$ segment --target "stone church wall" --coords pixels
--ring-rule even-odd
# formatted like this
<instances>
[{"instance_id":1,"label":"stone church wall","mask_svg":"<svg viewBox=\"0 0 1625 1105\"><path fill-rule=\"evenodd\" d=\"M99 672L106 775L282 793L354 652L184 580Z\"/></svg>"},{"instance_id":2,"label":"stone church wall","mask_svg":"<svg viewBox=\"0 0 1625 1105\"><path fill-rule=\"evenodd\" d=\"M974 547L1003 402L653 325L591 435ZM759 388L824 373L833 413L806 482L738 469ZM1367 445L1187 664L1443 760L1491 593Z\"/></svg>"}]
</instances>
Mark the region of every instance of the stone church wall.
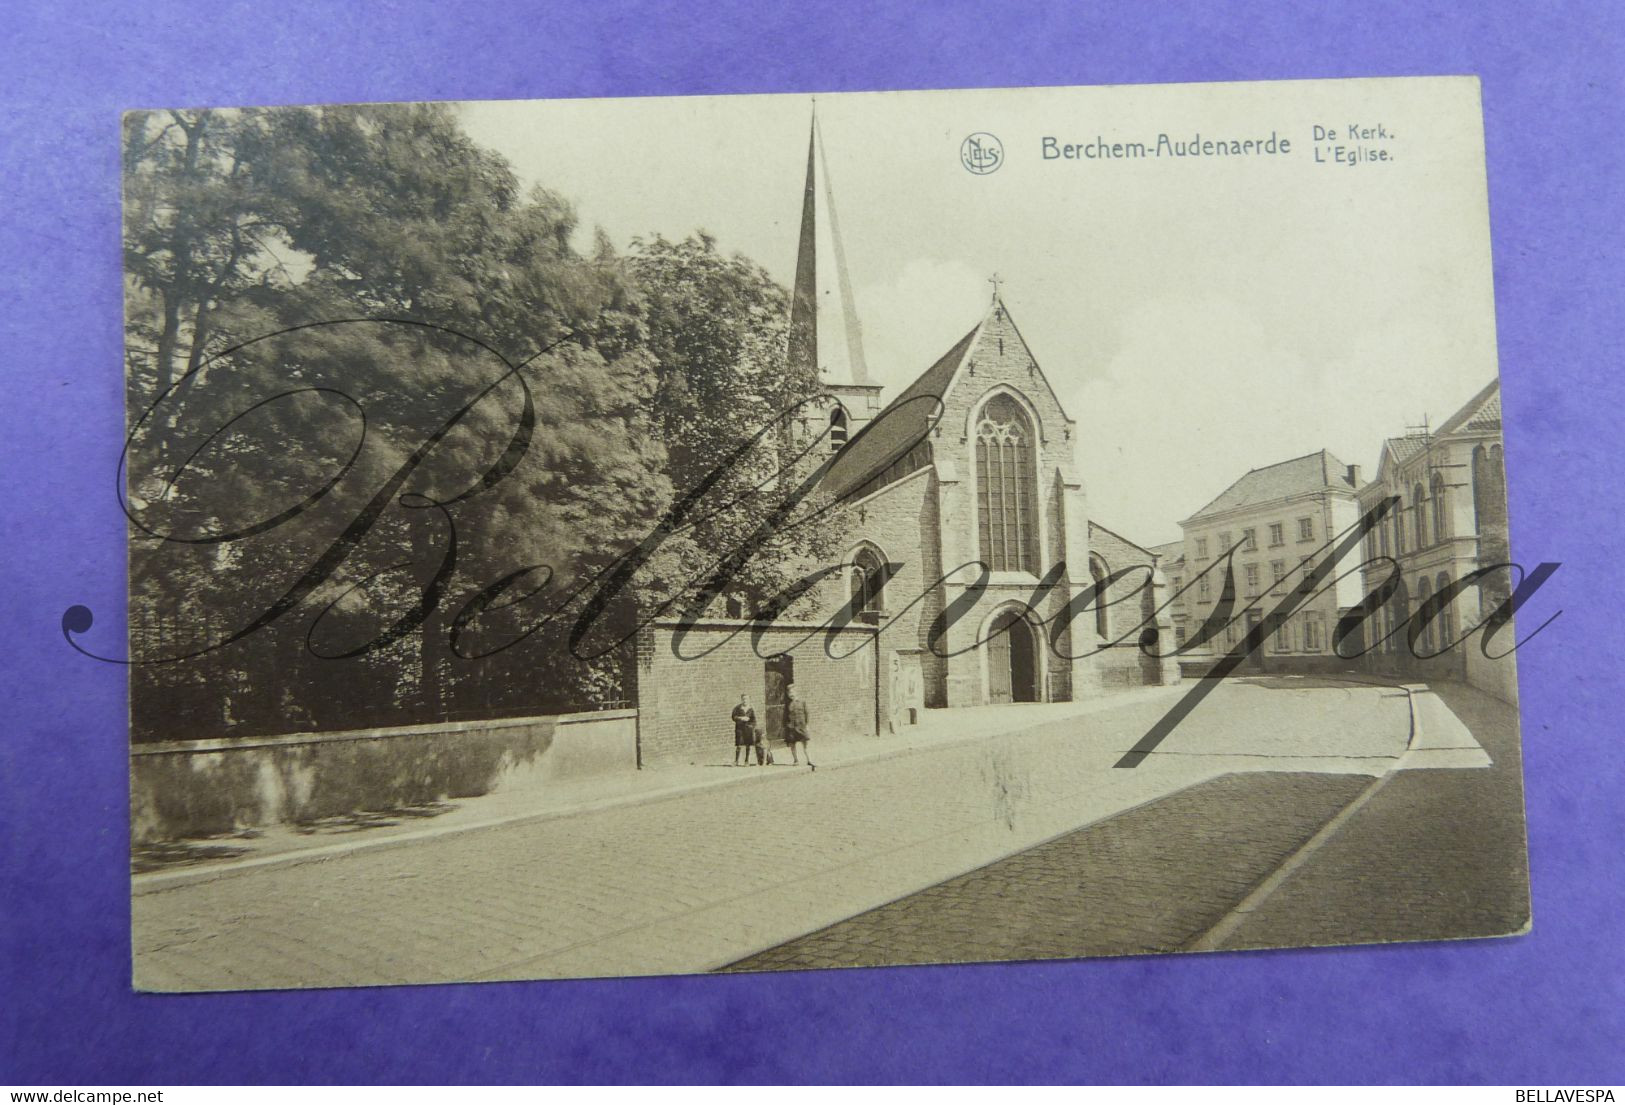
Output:
<instances>
[{"instance_id":1,"label":"stone church wall","mask_svg":"<svg viewBox=\"0 0 1625 1105\"><path fill-rule=\"evenodd\" d=\"M1145 573L1136 573L1113 587L1108 593L1107 600L1117 600L1107 607L1108 641L1123 640L1106 648L1094 657L1099 684L1104 688L1154 685L1178 680L1177 659L1165 661L1146 656L1137 646L1142 626L1152 618L1158 604L1166 598L1166 587L1154 592ZM1109 574L1137 565L1151 568L1155 560L1151 554L1099 526L1090 529L1091 552L1103 559ZM1159 629L1166 648L1173 649L1173 635L1170 617L1165 613L1159 616ZM1074 625L1092 631L1093 610L1081 614Z\"/></svg>"},{"instance_id":2,"label":"stone church wall","mask_svg":"<svg viewBox=\"0 0 1625 1105\"><path fill-rule=\"evenodd\" d=\"M928 708L944 705L945 664L928 646L927 632L944 605L942 588L932 586L942 573L935 537L941 527L932 470L927 467L853 504L851 548L863 541L875 547L888 561L903 565L883 590L883 613L879 638L882 661L887 661L893 652L919 650L924 703ZM894 709L882 687L881 717L886 719Z\"/></svg>"}]
</instances>

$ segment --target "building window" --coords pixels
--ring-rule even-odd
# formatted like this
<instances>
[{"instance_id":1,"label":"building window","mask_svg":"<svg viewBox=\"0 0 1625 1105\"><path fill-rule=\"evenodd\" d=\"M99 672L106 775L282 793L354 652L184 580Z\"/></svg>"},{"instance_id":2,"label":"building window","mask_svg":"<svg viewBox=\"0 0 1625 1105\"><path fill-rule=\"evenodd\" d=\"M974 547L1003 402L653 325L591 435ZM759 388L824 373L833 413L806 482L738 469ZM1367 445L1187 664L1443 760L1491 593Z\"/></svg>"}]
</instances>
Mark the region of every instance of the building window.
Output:
<instances>
[{"instance_id":1,"label":"building window","mask_svg":"<svg viewBox=\"0 0 1625 1105\"><path fill-rule=\"evenodd\" d=\"M1282 523L1274 523L1269 526L1269 542L1271 547L1276 547L1284 544L1284 527Z\"/></svg>"},{"instance_id":2,"label":"building window","mask_svg":"<svg viewBox=\"0 0 1625 1105\"><path fill-rule=\"evenodd\" d=\"M1314 525L1312 517L1304 517L1298 519L1298 541L1310 541L1314 540Z\"/></svg>"},{"instance_id":3,"label":"building window","mask_svg":"<svg viewBox=\"0 0 1625 1105\"><path fill-rule=\"evenodd\" d=\"M1302 629L1303 637L1303 650L1307 652L1318 652L1324 650L1325 644L1324 613L1316 611L1304 612Z\"/></svg>"},{"instance_id":4,"label":"building window","mask_svg":"<svg viewBox=\"0 0 1625 1105\"><path fill-rule=\"evenodd\" d=\"M1247 564L1244 568L1246 586L1248 595L1256 595L1258 591L1259 581L1259 576L1258 565L1254 564Z\"/></svg>"},{"instance_id":5,"label":"building window","mask_svg":"<svg viewBox=\"0 0 1625 1105\"><path fill-rule=\"evenodd\" d=\"M1252 528L1243 529L1242 536L1243 550L1249 552L1256 551L1257 546L1256 537L1256 530Z\"/></svg>"},{"instance_id":6,"label":"building window","mask_svg":"<svg viewBox=\"0 0 1625 1105\"><path fill-rule=\"evenodd\" d=\"M1034 432L1020 406L1006 394L992 398L983 410L977 431L976 462L979 524L982 558L992 571L1025 571L1036 575L1038 569L1035 483Z\"/></svg>"},{"instance_id":7,"label":"building window","mask_svg":"<svg viewBox=\"0 0 1625 1105\"><path fill-rule=\"evenodd\" d=\"M883 604L884 568L880 557L870 548L862 547L854 554L851 582L852 607L857 620L871 624L876 624L884 609Z\"/></svg>"},{"instance_id":8,"label":"building window","mask_svg":"<svg viewBox=\"0 0 1625 1105\"><path fill-rule=\"evenodd\" d=\"M1227 530L1218 534L1218 541L1219 551L1221 554L1229 551L1232 546L1230 533Z\"/></svg>"},{"instance_id":9,"label":"building window","mask_svg":"<svg viewBox=\"0 0 1625 1105\"><path fill-rule=\"evenodd\" d=\"M1436 471L1432 476L1430 494L1432 504L1434 541L1442 541L1450 536L1446 508L1444 476Z\"/></svg>"},{"instance_id":10,"label":"building window","mask_svg":"<svg viewBox=\"0 0 1625 1105\"><path fill-rule=\"evenodd\" d=\"M1283 619L1277 626L1270 639L1271 651L1277 653L1286 653L1291 651L1292 644L1291 640L1290 623Z\"/></svg>"},{"instance_id":11,"label":"building window","mask_svg":"<svg viewBox=\"0 0 1625 1105\"><path fill-rule=\"evenodd\" d=\"M1208 556L1208 543L1206 538L1197 538L1195 542L1196 549L1195 554L1198 559L1205 558Z\"/></svg>"},{"instance_id":12,"label":"building window","mask_svg":"<svg viewBox=\"0 0 1625 1105\"><path fill-rule=\"evenodd\" d=\"M1183 577L1175 576L1172 580L1172 589L1177 595L1182 589Z\"/></svg>"},{"instance_id":13,"label":"building window","mask_svg":"<svg viewBox=\"0 0 1625 1105\"><path fill-rule=\"evenodd\" d=\"M1395 556L1406 554L1406 542L1403 505L1402 500L1396 508L1393 520L1394 542Z\"/></svg>"},{"instance_id":14,"label":"building window","mask_svg":"<svg viewBox=\"0 0 1625 1105\"><path fill-rule=\"evenodd\" d=\"M1175 637L1177 646L1182 646L1186 643L1187 637L1187 629L1183 626L1175 626Z\"/></svg>"},{"instance_id":15,"label":"building window","mask_svg":"<svg viewBox=\"0 0 1625 1105\"><path fill-rule=\"evenodd\" d=\"M1272 589L1278 589L1286 575L1285 564L1284 560L1274 560L1271 562L1272 582Z\"/></svg>"},{"instance_id":16,"label":"building window","mask_svg":"<svg viewBox=\"0 0 1625 1105\"><path fill-rule=\"evenodd\" d=\"M1433 652L1433 623L1430 619L1423 625L1418 643L1423 655ZM1418 580L1416 595L1417 605L1419 612L1425 607L1431 595L1431 587L1430 580L1424 576Z\"/></svg>"},{"instance_id":17,"label":"building window","mask_svg":"<svg viewBox=\"0 0 1625 1105\"><path fill-rule=\"evenodd\" d=\"M1455 628L1453 624L1452 603L1447 603L1440 610L1437 619L1439 629L1441 650L1452 648L1455 643ZM1436 578L1436 590L1440 593L1446 592L1451 585L1450 576L1445 572L1440 572Z\"/></svg>"},{"instance_id":18,"label":"building window","mask_svg":"<svg viewBox=\"0 0 1625 1105\"><path fill-rule=\"evenodd\" d=\"M830 413L829 426L829 440L832 451L837 451L846 444L848 437L848 421L846 413L840 406L836 406Z\"/></svg>"},{"instance_id":19,"label":"building window","mask_svg":"<svg viewBox=\"0 0 1625 1105\"><path fill-rule=\"evenodd\" d=\"M1202 575L1198 580L1198 595L1200 600L1207 601L1210 597L1210 583L1208 575Z\"/></svg>"},{"instance_id":20,"label":"building window","mask_svg":"<svg viewBox=\"0 0 1625 1105\"><path fill-rule=\"evenodd\" d=\"M1428 544L1426 518L1426 509L1425 498L1422 486L1419 482L1412 488L1412 503L1414 531L1417 550L1425 549Z\"/></svg>"}]
</instances>

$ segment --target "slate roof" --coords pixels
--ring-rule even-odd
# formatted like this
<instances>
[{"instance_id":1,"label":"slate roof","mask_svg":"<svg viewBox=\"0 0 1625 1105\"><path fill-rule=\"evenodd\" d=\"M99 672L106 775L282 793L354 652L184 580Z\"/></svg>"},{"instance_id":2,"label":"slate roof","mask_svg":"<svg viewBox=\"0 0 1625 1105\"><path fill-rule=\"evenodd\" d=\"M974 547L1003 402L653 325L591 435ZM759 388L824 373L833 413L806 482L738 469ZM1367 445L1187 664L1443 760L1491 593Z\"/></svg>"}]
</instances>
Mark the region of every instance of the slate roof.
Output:
<instances>
[{"instance_id":1,"label":"slate roof","mask_svg":"<svg viewBox=\"0 0 1625 1105\"><path fill-rule=\"evenodd\" d=\"M996 297L980 322L883 409L837 455L822 483L840 499L861 491L884 470L907 454L914 446L925 440L940 418L941 401L990 317L998 315L1007 321L1029 356L1033 355L1003 300ZM1064 405L1042 371L1036 374L1069 424Z\"/></svg>"},{"instance_id":2,"label":"slate roof","mask_svg":"<svg viewBox=\"0 0 1625 1105\"><path fill-rule=\"evenodd\" d=\"M1390 447L1393 453L1395 461L1402 463L1426 449L1429 439L1428 435L1418 434L1412 434L1402 437L1389 439L1387 443Z\"/></svg>"},{"instance_id":3,"label":"slate roof","mask_svg":"<svg viewBox=\"0 0 1625 1105\"><path fill-rule=\"evenodd\" d=\"M1418 433L1387 439L1384 444L1383 464L1388 464L1390 455L1394 464L1402 464L1426 450L1432 440L1455 433L1499 432L1502 416L1498 378L1484 387L1430 434ZM1378 473L1369 486L1379 485L1386 473L1380 464Z\"/></svg>"},{"instance_id":4,"label":"slate roof","mask_svg":"<svg viewBox=\"0 0 1625 1105\"><path fill-rule=\"evenodd\" d=\"M1249 471L1208 504L1186 519L1187 523L1207 516L1274 501L1295 495L1329 489L1352 491L1355 486L1348 480L1347 466L1326 450L1321 451Z\"/></svg>"},{"instance_id":5,"label":"slate roof","mask_svg":"<svg viewBox=\"0 0 1625 1105\"><path fill-rule=\"evenodd\" d=\"M861 488L927 437L940 416L940 400L981 328L980 323L893 400L842 449L824 477L823 484L839 498Z\"/></svg>"},{"instance_id":6,"label":"slate roof","mask_svg":"<svg viewBox=\"0 0 1625 1105\"><path fill-rule=\"evenodd\" d=\"M1149 551L1162 560L1168 563L1174 563L1183 557L1184 547L1183 541L1175 541L1167 543L1151 546Z\"/></svg>"}]
</instances>

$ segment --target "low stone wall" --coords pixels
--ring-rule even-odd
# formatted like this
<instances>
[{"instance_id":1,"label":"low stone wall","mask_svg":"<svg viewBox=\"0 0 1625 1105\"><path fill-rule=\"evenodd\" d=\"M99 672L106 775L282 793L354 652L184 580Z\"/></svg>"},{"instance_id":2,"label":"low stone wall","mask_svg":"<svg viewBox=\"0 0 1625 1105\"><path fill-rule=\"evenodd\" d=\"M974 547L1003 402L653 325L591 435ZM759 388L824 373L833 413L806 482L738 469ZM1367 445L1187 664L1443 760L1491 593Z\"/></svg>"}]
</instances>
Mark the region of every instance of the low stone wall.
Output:
<instances>
[{"instance_id":1,"label":"low stone wall","mask_svg":"<svg viewBox=\"0 0 1625 1105\"><path fill-rule=\"evenodd\" d=\"M131 750L131 825L134 844L216 835L242 829L301 823L366 811L381 811L546 785L550 782L637 768L637 710L618 711L328 733L145 744Z\"/></svg>"}]
</instances>

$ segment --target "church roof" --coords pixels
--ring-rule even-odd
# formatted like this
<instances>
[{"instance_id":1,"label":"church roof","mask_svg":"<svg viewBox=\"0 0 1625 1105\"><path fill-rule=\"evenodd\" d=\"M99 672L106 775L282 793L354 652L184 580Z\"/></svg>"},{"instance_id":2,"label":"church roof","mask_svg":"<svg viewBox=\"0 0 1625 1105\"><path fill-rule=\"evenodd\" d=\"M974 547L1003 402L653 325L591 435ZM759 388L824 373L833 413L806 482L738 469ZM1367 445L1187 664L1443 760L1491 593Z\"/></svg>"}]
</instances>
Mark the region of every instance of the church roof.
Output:
<instances>
[{"instance_id":1,"label":"church roof","mask_svg":"<svg viewBox=\"0 0 1625 1105\"><path fill-rule=\"evenodd\" d=\"M1349 491L1354 490L1347 466L1325 449L1310 454L1249 471L1208 504L1186 519L1187 523L1209 516L1278 500L1301 494L1331 489Z\"/></svg>"},{"instance_id":2,"label":"church roof","mask_svg":"<svg viewBox=\"0 0 1625 1105\"><path fill-rule=\"evenodd\" d=\"M1144 553L1149 557L1155 555L1154 550L1133 541L1091 519L1088 523L1091 549L1097 544L1096 537L1097 532L1106 534L1118 541Z\"/></svg>"},{"instance_id":3,"label":"church roof","mask_svg":"<svg viewBox=\"0 0 1625 1105\"><path fill-rule=\"evenodd\" d=\"M978 324L865 425L839 453L824 478L824 485L840 498L860 488L927 438L941 415L941 399L958 368L972 347L981 328Z\"/></svg>"}]
</instances>

